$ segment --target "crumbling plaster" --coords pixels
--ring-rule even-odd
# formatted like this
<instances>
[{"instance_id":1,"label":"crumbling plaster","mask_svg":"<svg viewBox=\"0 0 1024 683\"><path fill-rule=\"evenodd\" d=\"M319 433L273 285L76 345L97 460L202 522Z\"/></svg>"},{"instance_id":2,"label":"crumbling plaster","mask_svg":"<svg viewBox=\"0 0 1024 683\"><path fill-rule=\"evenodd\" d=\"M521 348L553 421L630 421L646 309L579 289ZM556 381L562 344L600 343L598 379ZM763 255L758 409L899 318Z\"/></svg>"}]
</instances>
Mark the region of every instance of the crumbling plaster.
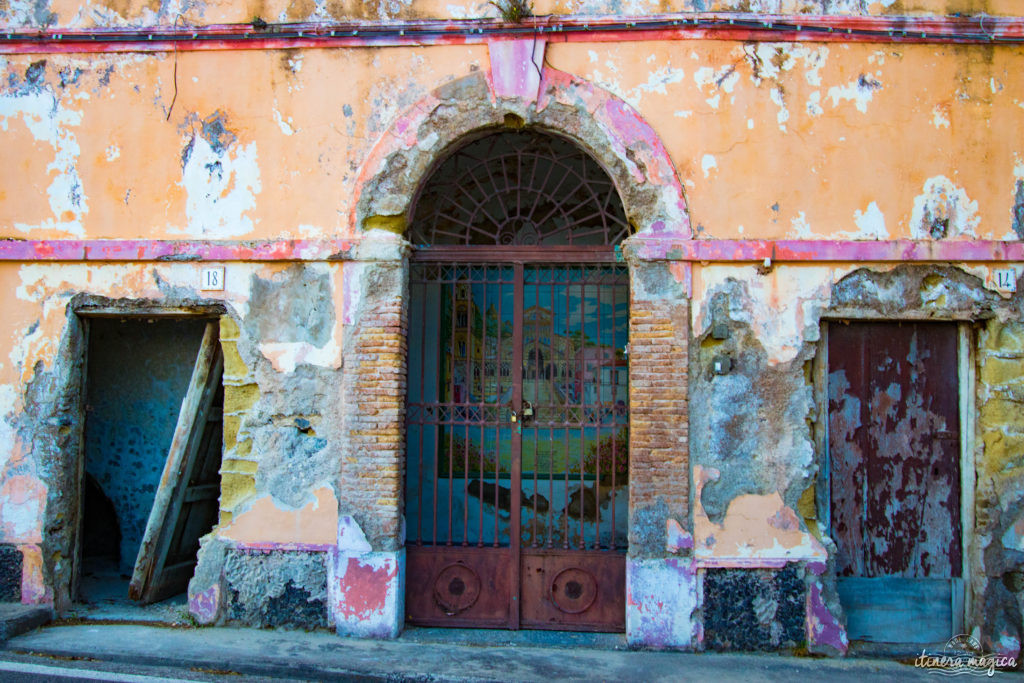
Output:
<instances>
[{"instance_id":1,"label":"crumbling plaster","mask_svg":"<svg viewBox=\"0 0 1024 683\"><path fill-rule=\"evenodd\" d=\"M231 496L219 534L206 538L192 594L193 611L206 622L228 614L262 620L265 596L247 597L231 587L255 565L279 579L301 566L306 602L325 600L335 621L362 618L340 580L354 566L393 599L372 608L383 634L400 614L401 559L400 456L381 470L359 466L360 444L351 434L387 428L374 444L401 451L401 379L389 375L381 390L394 400L359 404L355 370L379 356L400 375L404 329L405 217L417 186L449 147L476 131L527 124L572 138L599 160L617 184L641 243L653 237L700 238L1019 239L1009 220L1020 213L1021 138L1019 48L640 42L544 45L536 94L496 95L496 51L483 46L201 53L120 57L13 57L1 59L0 131L23 164L0 170L0 231L4 236L123 238L191 236L206 239L345 235L359 244L344 263L230 264L224 294L197 292L197 263L1 265L0 276L18 294L3 316L15 334L0 354L0 394L10 408L0 428L13 435L4 454L0 533L24 547L29 600L67 599L70 527L48 521L67 500L67 453L75 452L75 372L81 341L71 309L75 293L165 305L223 304L236 410L230 418ZM780 567L791 561L809 562L807 610L824 641L842 651L841 615L821 562L831 542L818 536L805 500L817 466L810 425L817 416L808 370L823 316L938 317L986 320L982 337L1018 334L1020 305L991 292L989 267L821 266L669 265L671 300L689 305L693 501L691 511L657 507L650 519L677 516L695 532L675 549L709 567ZM978 563L984 555L985 577L975 584L977 619L1003 643L1021 639L1012 597L1020 578L1017 455L1001 445L1017 390L1012 378L986 398L980 458ZM676 647L700 640L695 564L642 557L631 566L632 623ZM365 547L326 557L302 546L329 545L339 509L365 534ZM14 10L26 22L65 21L59 5L0 2L0 22ZM824 3L821 12L919 11L959 4ZM643 615L660 581L670 579L677 615L645 622ZM260 560L301 522L318 530L292 542L300 556ZM196 4L185 11L203 21L226 20L237 10ZM335 11L313 3L275 15L303 19ZM654 556L660 523L636 543ZM820 6L765 2L761 10L799 11ZM101 123L127 116L142 124L121 131ZM1015 361L997 344L984 362ZM71 21L120 21L105 10ZM366 494L388 514L370 514L360 505ZM402 14L402 3L381 4L377 16ZM118 12L149 21L151 16L127 3ZM602 3L573 3L574 12L602 11ZM650 11L645 3L624 3L614 11ZM712 368L721 356L731 361L724 375ZM727 339L713 339L718 321L729 331Z\"/></svg>"},{"instance_id":2,"label":"crumbling plaster","mask_svg":"<svg viewBox=\"0 0 1024 683\"><path fill-rule=\"evenodd\" d=\"M341 402L335 377L339 373L344 299L341 264L231 264L227 269L227 289L223 292L198 292L199 265L189 263L110 265L91 268L62 265L4 265L0 271L16 294L5 315L12 329L20 329L3 356L3 390L11 400L5 403L4 427L12 438L3 440L3 477L0 488L6 493L0 515L4 543L44 544L45 583L26 592L33 599L47 599L44 585L56 588L58 603L65 604L71 572L77 466L73 463L81 430L80 388L83 335L75 311L86 312L96 306L130 315L153 315L185 309L220 311L241 321L239 336L230 342L238 356L252 368L252 382L258 389L258 399L237 418L252 447L245 456L233 454L232 462L252 461L253 487L229 511L242 513L256 505L261 512L262 538L243 532L239 543L272 543L294 526L296 514L314 527L336 527L337 505L333 488L338 480L338 439L333 412ZM283 292L292 318L279 318ZM318 536L311 532L308 541L314 545ZM331 536L319 541L330 545Z\"/></svg>"},{"instance_id":3,"label":"crumbling plaster","mask_svg":"<svg viewBox=\"0 0 1024 683\"><path fill-rule=\"evenodd\" d=\"M505 112L585 141L617 125L606 103L621 99L646 121L663 144L671 167L638 170L621 147L589 146L627 194L632 184L618 178L680 175L695 238L783 238L902 239L926 236L1018 240L1023 149L1013 141L1022 138L1020 47L643 41L630 43L551 43L544 51L546 85L536 107L498 103L482 84L494 59L486 45L177 53L169 54L7 56L1 59L0 134L18 162L0 169L0 232L15 238L136 238L144 224L147 237L223 239L310 238L330 234L356 235L361 221L373 216L398 216L409 201L381 185L381 198L366 204L366 181L381 171L384 158L403 146L411 150L389 161L414 186L438 154L464 132L503 124ZM439 104L456 92L487 101L487 106ZM587 132L568 120L581 107L598 120ZM128 116L136 125L112 127L105 122ZM663 218L672 221L680 210L663 205ZM430 119L436 137L417 131ZM757 184L733 182L735 177L758 177ZM308 202L291 201L300 186ZM879 150L886 150L886 164L873 160ZM551 84L567 95L546 95Z\"/></svg>"},{"instance_id":4,"label":"crumbling plaster","mask_svg":"<svg viewBox=\"0 0 1024 683\"><path fill-rule=\"evenodd\" d=\"M679 181L658 136L636 111L604 90L566 74L545 67L536 95L495 99L487 74L478 71L434 90L396 120L370 153L361 173L351 219L353 229L364 229L379 217L398 217L397 232L401 232L417 187L448 148L474 132L511 124L513 128L525 125L568 137L594 157L604 167L617 187L630 221L639 231L689 237L689 221Z\"/></svg>"},{"instance_id":5,"label":"crumbling plaster","mask_svg":"<svg viewBox=\"0 0 1024 683\"><path fill-rule=\"evenodd\" d=\"M780 566L791 561L809 562L820 569L808 575L808 618L813 642L839 652L846 648L841 613L831 580L835 573L822 571L835 552L831 539L822 536L814 508L805 502L808 489L813 489L821 455L815 450L813 427L819 416L809 361L815 356L823 318L972 320L978 330L975 351L978 364L977 472L977 528L969 530L969 587L975 598L967 623L977 627L990 647L1008 653L1019 647L1021 614L1013 594L1022 558L1015 534L1022 483L1019 474L1020 449L1012 445L1020 432L1021 296L995 292L988 268L938 265L860 266L841 264L825 267L781 264L773 267L694 266L693 351L690 371L695 559L706 567Z\"/></svg>"},{"instance_id":6,"label":"crumbling plaster","mask_svg":"<svg viewBox=\"0 0 1024 683\"><path fill-rule=\"evenodd\" d=\"M685 184L696 239L804 238L901 239L929 236L1017 239L1006 220L1013 213L1021 150L1013 142L999 143L1003 131L1020 131L1020 70L1013 65L1020 52L970 48L717 42L700 44L650 41L606 45L552 44L547 59L557 68L584 77L635 106L661 136ZM871 159L883 150L888 161L881 166ZM758 178L756 183L736 182L736 178ZM830 202L805 201L827 195Z\"/></svg>"}]
</instances>

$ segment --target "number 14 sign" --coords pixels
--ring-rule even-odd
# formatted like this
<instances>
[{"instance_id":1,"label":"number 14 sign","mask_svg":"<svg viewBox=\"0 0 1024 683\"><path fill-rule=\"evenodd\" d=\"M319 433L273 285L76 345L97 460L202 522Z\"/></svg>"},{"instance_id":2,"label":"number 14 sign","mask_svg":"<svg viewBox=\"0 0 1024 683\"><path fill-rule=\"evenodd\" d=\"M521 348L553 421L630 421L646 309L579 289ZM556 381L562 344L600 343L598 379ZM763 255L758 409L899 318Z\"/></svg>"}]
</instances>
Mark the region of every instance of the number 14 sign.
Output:
<instances>
[{"instance_id":1,"label":"number 14 sign","mask_svg":"<svg viewBox=\"0 0 1024 683\"><path fill-rule=\"evenodd\" d=\"M993 272L993 277L996 288L1003 291L1012 292L1016 291L1016 285L1017 273L1015 268L1008 268L1006 269L995 269Z\"/></svg>"}]
</instances>

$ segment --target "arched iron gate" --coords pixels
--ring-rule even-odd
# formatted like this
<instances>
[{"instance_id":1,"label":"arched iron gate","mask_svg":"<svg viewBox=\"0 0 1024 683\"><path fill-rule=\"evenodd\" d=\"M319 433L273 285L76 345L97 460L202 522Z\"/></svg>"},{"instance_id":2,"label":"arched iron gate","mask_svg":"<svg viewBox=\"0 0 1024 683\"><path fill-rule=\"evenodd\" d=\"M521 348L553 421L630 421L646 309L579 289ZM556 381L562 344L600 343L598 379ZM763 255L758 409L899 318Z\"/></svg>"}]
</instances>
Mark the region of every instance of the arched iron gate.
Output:
<instances>
[{"instance_id":1,"label":"arched iron gate","mask_svg":"<svg viewBox=\"0 0 1024 683\"><path fill-rule=\"evenodd\" d=\"M417 202L411 235L432 246L417 250L410 271L409 359L406 434L407 617L413 624L622 631L624 624L625 551L628 508L628 398L626 350L629 312L628 271L615 260L614 244L629 233L615 189L598 165L568 142L534 133L496 134L461 148L439 167Z\"/></svg>"}]
</instances>

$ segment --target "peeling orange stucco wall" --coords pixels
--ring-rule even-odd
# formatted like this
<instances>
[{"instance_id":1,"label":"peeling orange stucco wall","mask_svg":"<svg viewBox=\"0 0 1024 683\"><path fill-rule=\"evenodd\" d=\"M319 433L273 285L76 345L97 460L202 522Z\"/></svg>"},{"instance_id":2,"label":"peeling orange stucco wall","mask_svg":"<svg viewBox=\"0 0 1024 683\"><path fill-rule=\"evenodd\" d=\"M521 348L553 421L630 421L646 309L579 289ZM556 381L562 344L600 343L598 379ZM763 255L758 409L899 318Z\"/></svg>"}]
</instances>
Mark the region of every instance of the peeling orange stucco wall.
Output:
<instances>
[{"instance_id":1,"label":"peeling orange stucco wall","mask_svg":"<svg viewBox=\"0 0 1024 683\"><path fill-rule=\"evenodd\" d=\"M546 60L552 66L595 82L634 106L664 140L684 184L696 238L789 238L892 239L928 237L935 220L945 221L946 237L1017 239L1010 225L1018 181L1024 179L1024 73L1013 65L1024 55L1020 48L793 44L672 41L550 45ZM438 85L489 65L484 46L423 48L215 52L149 56L5 58L0 63L17 81L0 92L0 125L15 162L0 169L0 235L21 238L183 238L216 239L309 238L346 235L355 181L364 158L391 121ZM172 82L177 60L177 98Z\"/></svg>"}]
</instances>

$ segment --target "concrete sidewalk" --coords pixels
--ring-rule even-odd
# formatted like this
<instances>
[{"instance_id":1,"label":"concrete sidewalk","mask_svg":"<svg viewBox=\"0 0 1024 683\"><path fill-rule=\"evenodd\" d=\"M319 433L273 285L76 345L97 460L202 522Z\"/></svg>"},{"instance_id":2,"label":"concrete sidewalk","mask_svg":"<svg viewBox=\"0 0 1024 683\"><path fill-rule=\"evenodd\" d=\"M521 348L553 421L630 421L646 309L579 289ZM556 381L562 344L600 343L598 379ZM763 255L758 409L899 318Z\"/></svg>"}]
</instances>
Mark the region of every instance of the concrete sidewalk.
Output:
<instances>
[{"instance_id":1,"label":"concrete sidewalk","mask_svg":"<svg viewBox=\"0 0 1024 683\"><path fill-rule=\"evenodd\" d=\"M765 681L815 679L874 681L935 678L911 665L882 660L801 658L770 655L627 651L620 636L576 634L538 635L534 632L410 630L397 641L346 640L326 631L312 632L225 627L187 628L142 624L110 624L89 622L51 625L11 639L5 646L7 655L26 654L117 663L237 673L248 677L323 680L500 681L605 680L644 681L715 680Z\"/></svg>"}]
</instances>

